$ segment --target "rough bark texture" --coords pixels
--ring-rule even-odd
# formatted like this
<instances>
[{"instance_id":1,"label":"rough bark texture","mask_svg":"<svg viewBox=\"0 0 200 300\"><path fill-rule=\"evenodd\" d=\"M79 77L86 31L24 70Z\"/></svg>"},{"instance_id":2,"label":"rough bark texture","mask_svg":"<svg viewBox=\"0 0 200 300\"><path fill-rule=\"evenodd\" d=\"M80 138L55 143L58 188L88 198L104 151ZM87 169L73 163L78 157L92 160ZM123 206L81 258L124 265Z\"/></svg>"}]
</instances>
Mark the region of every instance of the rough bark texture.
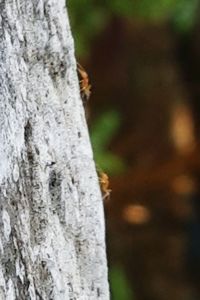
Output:
<instances>
[{"instance_id":1,"label":"rough bark texture","mask_svg":"<svg viewBox=\"0 0 200 300\"><path fill-rule=\"evenodd\" d=\"M73 42L68 22L64 0L0 0L0 7L0 300L18 300L83 299L109 299L104 238L104 227L102 202L83 109L79 91Z\"/></svg>"}]
</instances>

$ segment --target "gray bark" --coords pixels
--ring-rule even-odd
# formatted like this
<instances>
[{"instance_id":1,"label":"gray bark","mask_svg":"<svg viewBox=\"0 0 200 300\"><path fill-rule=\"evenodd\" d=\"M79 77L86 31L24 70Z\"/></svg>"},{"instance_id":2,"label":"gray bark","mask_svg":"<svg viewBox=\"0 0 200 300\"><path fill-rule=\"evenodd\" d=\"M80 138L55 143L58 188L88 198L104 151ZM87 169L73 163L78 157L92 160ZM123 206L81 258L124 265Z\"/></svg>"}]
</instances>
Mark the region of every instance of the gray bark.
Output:
<instances>
[{"instance_id":1,"label":"gray bark","mask_svg":"<svg viewBox=\"0 0 200 300\"><path fill-rule=\"evenodd\" d=\"M74 53L74 47L67 16L64 0L0 0L0 296L0 300L29 299L33 300L68 299L109 299L104 236L104 217L101 196L80 95Z\"/></svg>"}]
</instances>

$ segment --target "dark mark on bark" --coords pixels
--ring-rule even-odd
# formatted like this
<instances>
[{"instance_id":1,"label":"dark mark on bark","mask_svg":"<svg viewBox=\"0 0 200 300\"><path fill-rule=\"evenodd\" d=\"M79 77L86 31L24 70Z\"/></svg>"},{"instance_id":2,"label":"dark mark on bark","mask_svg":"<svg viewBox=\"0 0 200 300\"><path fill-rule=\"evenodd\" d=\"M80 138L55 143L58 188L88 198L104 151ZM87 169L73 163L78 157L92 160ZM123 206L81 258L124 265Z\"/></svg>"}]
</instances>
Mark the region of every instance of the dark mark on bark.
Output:
<instances>
[{"instance_id":1,"label":"dark mark on bark","mask_svg":"<svg viewBox=\"0 0 200 300\"><path fill-rule=\"evenodd\" d=\"M53 209L53 213L57 213L59 217L60 222L63 223L65 222L65 202L66 201L62 200L61 192L62 194L62 181L61 172L56 172L56 170L52 170L50 173L49 178L49 189L51 201Z\"/></svg>"},{"instance_id":2,"label":"dark mark on bark","mask_svg":"<svg viewBox=\"0 0 200 300\"><path fill-rule=\"evenodd\" d=\"M24 138L26 146L27 146L28 142L29 143L32 136L32 127L29 120L28 120L24 128Z\"/></svg>"},{"instance_id":3,"label":"dark mark on bark","mask_svg":"<svg viewBox=\"0 0 200 300\"><path fill-rule=\"evenodd\" d=\"M101 293L100 292L100 288L97 288L97 297L99 298Z\"/></svg>"}]
</instances>

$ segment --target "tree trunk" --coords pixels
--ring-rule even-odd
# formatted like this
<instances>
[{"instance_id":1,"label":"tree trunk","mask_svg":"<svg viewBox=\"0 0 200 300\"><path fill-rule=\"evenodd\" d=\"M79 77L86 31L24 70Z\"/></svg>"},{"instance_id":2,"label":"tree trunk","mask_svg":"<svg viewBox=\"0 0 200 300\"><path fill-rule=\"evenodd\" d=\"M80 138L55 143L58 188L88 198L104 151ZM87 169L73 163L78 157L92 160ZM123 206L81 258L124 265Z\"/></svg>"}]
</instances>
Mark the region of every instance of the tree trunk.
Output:
<instances>
[{"instance_id":1,"label":"tree trunk","mask_svg":"<svg viewBox=\"0 0 200 300\"><path fill-rule=\"evenodd\" d=\"M104 236L104 220L102 202L82 104L80 96L73 42L69 26L64 0L0 0L0 198L0 300L18 300L82 299L109 299Z\"/></svg>"}]
</instances>

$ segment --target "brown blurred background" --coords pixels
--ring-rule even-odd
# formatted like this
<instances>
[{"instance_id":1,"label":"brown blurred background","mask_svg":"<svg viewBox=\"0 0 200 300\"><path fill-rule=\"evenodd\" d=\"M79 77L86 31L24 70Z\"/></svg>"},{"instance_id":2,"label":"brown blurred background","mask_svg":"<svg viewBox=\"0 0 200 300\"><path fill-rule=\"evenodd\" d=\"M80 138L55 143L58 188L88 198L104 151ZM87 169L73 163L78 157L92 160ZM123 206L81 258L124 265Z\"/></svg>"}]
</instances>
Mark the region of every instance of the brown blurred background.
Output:
<instances>
[{"instance_id":1,"label":"brown blurred background","mask_svg":"<svg viewBox=\"0 0 200 300\"><path fill-rule=\"evenodd\" d=\"M109 174L112 192L110 198L105 200L105 205L107 232L107 242L112 300L200 300L200 294L200 33L199 11L200 5L198 0L171 0L154 1L150 0L130 1L106 1L100 4L98 0L71 1L67 3L76 44L78 60L88 72L92 85L92 95L86 106L86 110L97 166Z\"/></svg>"}]
</instances>

